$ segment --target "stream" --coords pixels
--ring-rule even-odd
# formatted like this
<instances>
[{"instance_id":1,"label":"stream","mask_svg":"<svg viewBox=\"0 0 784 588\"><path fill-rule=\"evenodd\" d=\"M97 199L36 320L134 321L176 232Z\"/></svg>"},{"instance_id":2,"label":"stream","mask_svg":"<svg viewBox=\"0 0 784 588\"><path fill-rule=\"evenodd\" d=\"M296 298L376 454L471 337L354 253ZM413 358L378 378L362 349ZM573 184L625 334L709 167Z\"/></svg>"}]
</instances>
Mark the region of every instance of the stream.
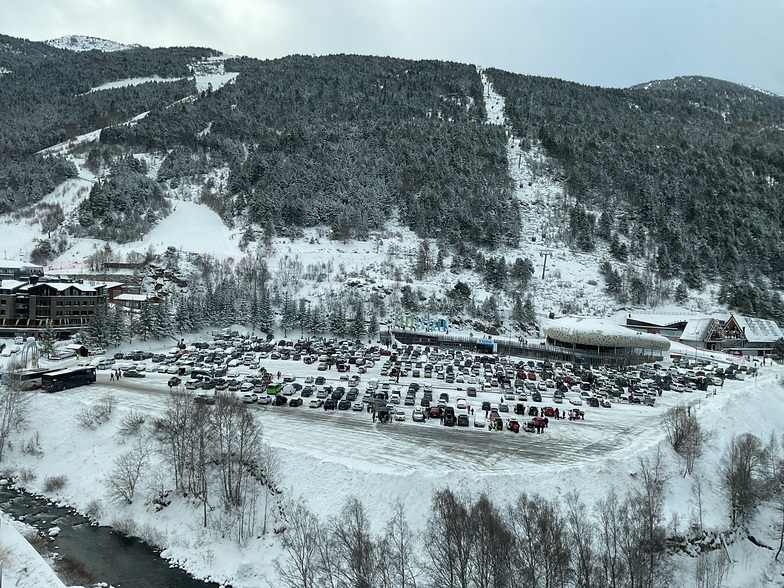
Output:
<instances>
[{"instance_id":1,"label":"stream","mask_svg":"<svg viewBox=\"0 0 784 588\"><path fill-rule=\"evenodd\" d=\"M116 588L199 588L214 587L218 585L194 579L181 569L172 566L150 545L138 539L126 536L108 527L92 525L88 519L68 508L58 506L43 498L28 494L5 485L0 485L0 510L36 528L46 536L51 527L60 527L60 534L48 545L51 551L67 558L97 582L104 582Z\"/></svg>"}]
</instances>

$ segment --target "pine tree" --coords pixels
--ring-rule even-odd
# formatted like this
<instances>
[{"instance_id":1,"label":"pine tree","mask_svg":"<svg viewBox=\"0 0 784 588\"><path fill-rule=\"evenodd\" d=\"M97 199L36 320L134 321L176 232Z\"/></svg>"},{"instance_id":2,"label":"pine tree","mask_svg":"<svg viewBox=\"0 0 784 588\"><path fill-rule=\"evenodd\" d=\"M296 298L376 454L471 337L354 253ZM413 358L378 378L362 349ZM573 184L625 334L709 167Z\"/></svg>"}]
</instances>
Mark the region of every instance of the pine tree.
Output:
<instances>
[{"instance_id":1,"label":"pine tree","mask_svg":"<svg viewBox=\"0 0 784 588\"><path fill-rule=\"evenodd\" d=\"M156 327L155 323L156 319L156 312L149 302L145 302L142 307L134 326L135 328L132 334L137 336L142 339L143 342L155 336Z\"/></svg>"},{"instance_id":2,"label":"pine tree","mask_svg":"<svg viewBox=\"0 0 784 588\"><path fill-rule=\"evenodd\" d=\"M108 319L108 308L106 304L99 304L96 308L95 313L91 316L87 327L84 334L84 338L88 344L101 347L106 346L108 339L109 328Z\"/></svg>"},{"instance_id":3,"label":"pine tree","mask_svg":"<svg viewBox=\"0 0 784 588\"><path fill-rule=\"evenodd\" d=\"M258 322L260 331L271 335L274 331L274 320L270 297L270 293L268 288L262 288L259 304L259 315Z\"/></svg>"},{"instance_id":4,"label":"pine tree","mask_svg":"<svg viewBox=\"0 0 784 588\"><path fill-rule=\"evenodd\" d=\"M684 304L688 299L688 290L684 283L680 282L676 288L674 296L675 301L679 304Z\"/></svg>"},{"instance_id":5,"label":"pine tree","mask_svg":"<svg viewBox=\"0 0 784 588\"><path fill-rule=\"evenodd\" d=\"M154 325L153 334L156 339L163 339L170 336L173 330L172 321L168 299L164 298L161 302L154 306Z\"/></svg>"},{"instance_id":6,"label":"pine tree","mask_svg":"<svg viewBox=\"0 0 784 588\"><path fill-rule=\"evenodd\" d=\"M294 329L296 322L296 306L289 292L285 291L283 294L281 304L281 313L280 326L284 332L284 338L288 337L288 331Z\"/></svg>"},{"instance_id":7,"label":"pine tree","mask_svg":"<svg viewBox=\"0 0 784 588\"><path fill-rule=\"evenodd\" d=\"M367 331L370 339L373 340L378 336L379 332L379 319L377 313L373 312L368 323Z\"/></svg>"},{"instance_id":8,"label":"pine tree","mask_svg":"<svg viewBox=\"0 0 784 588\"><path fill-rule=\"evenodd\" d=\"M331 332L336 336L344 336L347 332L347 322L344 307L340 304L335 304L330 312L329 321L329 327Z\"/></svg>"},{"instance_id":9,"label":"pine tree","mask_svg":"<svg viewBox=\"0 0 784 588\"><path fill-rule=\"evenodd\" d=\"M126 319L125 312L115 305L109 313L109 319L108 342L116 347L120 345L129 335L129 331Z\"/></svg>"},{"instance_id":10,"label":"pine tree","mask_svg":"<svg viewBox=\"0 0 784 588\"><path fill-rule=\"evenodd\" d=\"M525 313L521 296L515 293L513 301L513 306L511 314L511 318L515 327L519 329L523 328L527 321L525 319Z\"/></svg>"},{"instance_id":11,"label":"pine tree","mask_svg":"<svg viewBox=\"0 0 784 588\"><path fill-rule=\"evenodd\" d=\"M47 320L45 327L38 335L37 341L37 345L40 355L49 358L54 350L55 344L59 338L59 337L50 320Z\"/></svg>"},{"instance_id":12,"label":"pine tree","mask_svg":"<svg viewBox=\"0 0 784 588\"><path fill-rule=\"evenodd\" d=\"M532 299L531 299L530 294L526 299L523 306L523 319L525 324L532 324L536 322L536 314Z\"/></svg>"},{"instance_id":13,"label":"pine tree","mask_svg":"<svg viewBox=\"0 0 784 588\"><path fill-rule=\"evenodd\" d=\"M367 332L367 328L365 322L364 305L362 301L358 301L355 305L353 318L350 330L351 336L358 340L362 340Z\"/></svg>"}]
</instances>

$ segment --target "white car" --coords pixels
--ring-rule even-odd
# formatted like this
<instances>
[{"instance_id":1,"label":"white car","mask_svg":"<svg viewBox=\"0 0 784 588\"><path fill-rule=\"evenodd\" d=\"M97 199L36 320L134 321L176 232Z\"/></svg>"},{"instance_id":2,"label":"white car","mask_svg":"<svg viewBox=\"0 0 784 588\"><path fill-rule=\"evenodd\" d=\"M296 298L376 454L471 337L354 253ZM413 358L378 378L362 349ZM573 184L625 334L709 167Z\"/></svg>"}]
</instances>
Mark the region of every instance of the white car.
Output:
<instances>
[{"instance_id":1,"label":"white car","mask_svg":"<svg viewBox=\"0 0 784 588\"><path fill-rule=\"evenodd\" d=\"M467 402L465 398L459 397L456 400L456 408L459 409L466 409L467 407Z\"/></svg>"},{"instance_id":2,"label":"white car","mask_svg":"<svg viewBox=\"0 0 784 588\"><path fill-rule=\"evenodd\" d=\"M396 409L394 415L394 420L397 421L404 421L406 420L405 416L405 412L401 409Z\"/></svg>"},{"instance_id":3,"label":"white car","mask_svg":"<svg viewBox=\"0 0 784 588\"><path fill-rule=\"evenodd\" d=\"M305 384L313 384L314 380L313 376L307 376L304 381Z\"/></svg>"},{"instance_id":4,"label":"white car","mask_svg":"<svg viewBox=\"0 0 784 588\"><path fill-rule=\"evenodd\" d=\"M352 408L353 411L361 411L364 409L364 405L362 401L358 401L353 403Z\"/></svg>"},{"instance_id":5,"label":"white car","mask_svg":"<svg viewBox=\"0 0 784 588\"><path fill-rule=\"evenodd\" d=\"M579 406L583 404L582 398L575 396L574 397L570 397L569 400L570 404L577 406Z\"/></svg>"}]
</instances>

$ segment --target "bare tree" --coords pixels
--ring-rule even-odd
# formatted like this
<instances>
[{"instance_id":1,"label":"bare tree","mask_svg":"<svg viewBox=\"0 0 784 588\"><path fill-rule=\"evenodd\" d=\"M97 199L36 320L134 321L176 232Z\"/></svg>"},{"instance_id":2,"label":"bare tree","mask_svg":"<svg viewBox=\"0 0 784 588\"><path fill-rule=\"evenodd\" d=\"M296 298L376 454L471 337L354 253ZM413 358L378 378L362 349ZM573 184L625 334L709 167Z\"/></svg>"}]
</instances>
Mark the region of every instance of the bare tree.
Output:
<instances>
[{"instance_id":1,"label":"bare tree","mask_svg":"<svg viewBox=\"0 0 784 588\"><path fill-rule=\"evenodd\" d=\"M512 548L515 538L501 514L486 494L481 494L471 509L472 515L472 530L474 534L473 547L471 554L471 561L472 585L478 588L502 588L510 586L513 577L512 554Z\"/></svg>"},{"instance_id":2,"label":"bare tree","mask_svg":"<svg viewBox=\"0 0 784 588\"><path fill-rule=\"evenodd\" d=\"M598 540L597 544L600 569L600 579L599 586L619 587L627 585L625 581L627 570L625 559L623 555L623 517L621 511L621 503L615 489L611 489L605 498L598 503L596 508L597 518Z\"/></svg>"},{"instance_id":3,"label":"bare tree","mask_svg":"<svg viewBox=\"0 0 784 588\"><path fill-rule=\"evenodd\" d=\"M697 530L701 531L704 527L703 518L704 503L703 496L703 481L702 476L696 475L693 477L692 490L692 494L696 508L697 519L695 523L692 523L692 527L697 527Z\"/></svg>"},{"instance_id":4,"label":"bare tree","mask_svg":"<svg viewBox=\"0 0 784 588\"><path fill-rule=\"evenodd\" d=\"M732 526L746 522L762 499L763 493L762 480L760 475L764 460L764 453L762 444L758 437L749 433L744 433L731 439L720 468L721 482L730 504Z\"/></svg>"},{"instance_id":5,"label":"bare tree","mask_svg":"<svg viewBox=\"0 0 784 588\"><path fill-rule=\"evenodd\" d=\"M378 554L377 546L370 532L370 525L364 507L359 499L352 497L346 503L338 516L332 519L332 542L334 551L333 556L337 562L337 570L338 586L349 588L370 588L376 585Z\"/></svg>"},{"instance_id":6,"label":"bare tree","mask_svg":"<svg viewBox=\"0 0 784 588\"><path fill-rule=\"evenodd\" d=\"M680 405L668 410L662 417L664 426L667 432L668 441L676 452L684 458L686 474L692 474L696 459L701 455L704 435L694 412L690 406Z\"/></svg>"},{"instance_id":7,"label":"bare tree","mask_svg":"<svg viewBox=\"0 0 784 588\"><path fill-rule=\"evenodd\" d=\"M174 477L175 489L179 491L184 489L191 448L188 432L191 427L192 405L194 404L191 396L183 391L172 390L169 394L163 416L156 420L154 424L154 435L160 445L165 461L170 464Z\"/></svg>"},{"instance_id":8,"label":"bare tree","mask_svg":"<svg viewBox=\"0 0 784 588\"><path fill-rule=\"evenodd\" d=\"M259 455L261 444L261 430L246 405L235 396L230 394L220 394L210 412L210 422L213 432L213 458L218 465L219 493L225 514L234 519L237 541L241 543L253 535L257 507L255 497L260 485L253 473L259 469Z\"/></svg>"},{"instance_id":9,"label":"bare tree","mask_svg":"<svg viewBox=\"0 0 784 588\"><path fill-rule=\"evenodd\" d=\"M570 553L568 548L564 520L555 504L540 496L521 494L514 505L510 508L509 517L516 539L514 546L514 563L522 579L523 584L536 587L551 588L562 585L565 581L567 570L570 564Z\"/></svg>"},{"instance_id":10,"label":"bare tree","mask_svg":"<svg viewBox=\"0 0 784 588\"><path fill-rule=\"evenodd\" d=\"M149 457L153 449L143 439L139 439L130 451L120 455L115 461L115 466L106 481L110 496L114 499L132 503L135 495L136 488L149 462Z\"/></svg>"},{"instance_id":11,"label":"bare tree","mask_svg":"<svg viewBox=\"0 0 784 588\"><path fill-rule=\"evenodd\" d=\"M418 556L418 547L415 542L415 537L407 522L403 505L399 500L393 506L392 515L387 523L385 534L379 545L379 569L381 577L381 588L416 588L418 579L422 572L421 563Z\"/></svg>"},{"instance_id":12,"label":"bare tree","mask_svg":"<svg viewBox=\"0 0 784 588\"><path fill-rule=\"evenodd\" d=\"M286 588L321 588L318 578L318 549L320 541L324 534L321 528L321 524L316 516L304 504L298 504L296 509L292 510L285 529L281 537L283 549L283 556L275 560L274 565L280 580Z\"/></svg>"},{"instance_id":13,"label":"bare tree","mask_svg":"<svg viewBox=\"0 0 784 588\"><path fill-rule=\"evenodd\" d=\"M636 578L635 586L646 588L667 585L663 564L666 554L666 530L664 526L663 491L666 478L663 468L660 451L653 460L640 459L640 470L641 488L630 493L626 500L626 512L629 516L627 528L629 532L627 545L631 546L627 561L632 578Z\"/></svg>"},{"instance_id":14,"label":"bare tree","mask_svg":"<svg viewBox=\"0 0 784 588\"><path fill-rule=\"evenodd\" d=\"M266 535L270 507L269 503L270 496L276 497L280 495L281 491L279 487L280 469L280 460L272 447L265 443L260 450L260 470L259 474L265 487L264 502L264 510L262 528L262 534Z\"/></svg>"},{"instance_id":15,"label":"bare tree","mask_svg":"<svg viewBox=\"0 0 784 588\"><path fill-rule=\"evenodd\" d=\"M729 560L726 554L720 550L713 550L698 557L695 568L695 588L722 588L724 580L730 564Z\"/></svg>"},{"instance_id":16,"label":"bare tree","mask_svg":"<svg viewBox=\"0 0 784 588\"><path fill-rule=\"evenodd\" d=\"M596 531L595 524L586 516L587 508L580 500L577 492L571 492L565 496L566 511L565 519L567 534L567 542L571 545L572 555L572 568L574 572L574 584L581 588L590 588L601 585L597 576L597 567L598 555L594 546Z\"/></svg>"},{"instance_id":17,"label":"bare tree","mask_svg":"<svg viewBox=\"0 0 784 588\"><path fill-rule=\"evenodd\" d=\"M23 366L17 362L12 361L7 364L6 372L2 374L0 386L0 461L2 460L4 453L9 442L9 438L12 432L23 430L26 425L29 412L28 398L31 392L24 390L20 376L23 370Z\"/></svg>"},{"instance_id":18,"label":"bare tree","mask_svg":"<svg viewBox=\"0 0 784 588\"><path fill-rule=\"evenodd\" d=\"M471 502L469 497L458 497L449 488L435 492L425 535L425 548L432 560L439 563L430 568L432 583L442 588L466 588L470 587L471 567L471 552L473 548L474 533L471 528L470 513L466 505Z\"/></svg>"}]
</instances>

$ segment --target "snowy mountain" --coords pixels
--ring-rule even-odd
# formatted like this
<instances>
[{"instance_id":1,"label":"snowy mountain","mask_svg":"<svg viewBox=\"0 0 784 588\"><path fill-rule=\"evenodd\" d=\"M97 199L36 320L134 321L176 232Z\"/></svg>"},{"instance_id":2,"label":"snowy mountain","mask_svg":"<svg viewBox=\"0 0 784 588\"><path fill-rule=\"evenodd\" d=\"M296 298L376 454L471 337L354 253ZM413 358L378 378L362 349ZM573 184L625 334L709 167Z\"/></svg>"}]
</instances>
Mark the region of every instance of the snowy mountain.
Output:
<instances>
[{"instance_id":1,"label":"snowy mountain","mask_svg":"<svg viewBox=\"0 0 784 588\"><path fill-rule=\"evenodd\" d=\"M142 47L139 44L128 45L109 40L89 36L75 35L67 35L58 38L45 41L45 43L57 48L77 52L96 50L106 52L124 51L129 49Z\"/></svg>"}]
</instances>

